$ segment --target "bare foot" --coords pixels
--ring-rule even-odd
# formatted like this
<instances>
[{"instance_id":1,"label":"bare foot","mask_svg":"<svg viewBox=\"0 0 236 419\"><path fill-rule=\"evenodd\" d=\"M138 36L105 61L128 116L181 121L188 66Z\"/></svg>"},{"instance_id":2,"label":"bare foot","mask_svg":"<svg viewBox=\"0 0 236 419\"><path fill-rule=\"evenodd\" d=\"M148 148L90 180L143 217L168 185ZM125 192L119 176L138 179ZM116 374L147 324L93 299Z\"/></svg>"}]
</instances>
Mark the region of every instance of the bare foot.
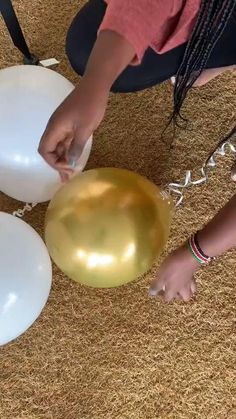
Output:
<instances>
[{"instance_id":1,"label":"bare foot","mask_svg":"<svg viewBox=\"0 0 236 419\"><path fill-rule=\"evenodd\" d=\"M231 65L233 66L228 66L224 67L209 69L204 70L198 78L193 85L193 87L200 87L206 84L213 79L223 73L227 71L229 71L236 70L236 65ZM174 86L175 82L175 77L171 77L171 82Z\"/></svg>"},{"instance_id":2,"label":"bare foot","mask_svg":"<svg viewBox=\"0 0 236 419\"><path fill-rule=\"evenodd\" d=\"M230 66L218 68L204 70L201 75L200 75L196 81L193 86L196 87L200 87L204 85L216 77L223 73L227 71L234 70L236 69L236 65L231 65L233 66Z\"/></svg>"}]
</instances>

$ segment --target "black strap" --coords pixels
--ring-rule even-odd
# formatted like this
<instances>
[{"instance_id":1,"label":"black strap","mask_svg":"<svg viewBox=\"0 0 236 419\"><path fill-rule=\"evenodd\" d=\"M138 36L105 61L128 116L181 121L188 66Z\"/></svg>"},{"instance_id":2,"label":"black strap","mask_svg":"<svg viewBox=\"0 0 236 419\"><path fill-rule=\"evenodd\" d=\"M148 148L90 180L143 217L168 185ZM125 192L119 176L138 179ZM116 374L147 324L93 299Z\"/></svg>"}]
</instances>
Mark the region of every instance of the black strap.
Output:
<instances>
[{"instance_id":1,"label":"black strap","mask_svg":"<svg viewBox=\"0 0 236 419\"><path fill-rule=\"evenodd\" d=\"M28 64L35 64L39 61L31 54L26 42L18 20L11 2L11 0L0 0L0 11L13 41L14 45L18 48L25 58L25 62Z\"/></svg>"}]
</instances>

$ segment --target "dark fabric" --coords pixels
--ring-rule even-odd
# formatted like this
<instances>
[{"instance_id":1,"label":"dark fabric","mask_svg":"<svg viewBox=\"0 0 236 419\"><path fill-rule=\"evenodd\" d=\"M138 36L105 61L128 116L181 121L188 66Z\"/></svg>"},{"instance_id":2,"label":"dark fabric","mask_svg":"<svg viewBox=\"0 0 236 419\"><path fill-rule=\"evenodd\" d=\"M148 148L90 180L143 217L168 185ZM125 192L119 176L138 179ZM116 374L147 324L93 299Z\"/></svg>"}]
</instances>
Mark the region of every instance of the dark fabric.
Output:
<instances>
[{"instance_id":1,"label":"dark fabric","mask_svg":"<svg viewBox=\"0 0 236 419\"><path fill-rule=\"evenodd\" d=\"M125 71L121 74L112 87L112 91L117 92L135 92L158 84L168 79L172 76L176 74L184 54L186 43L164 54L158 54L150 48L145 53L142 63L138 66L128 66ZM106 5L103 0L90 0L75 17L68 31L66 43L66 51L71 64L73 68L79 75L83 75L85 70L86 64L96 39L98 30L106 10ZM215 47L208 61L206 68L212 68L226 66L236 64L236 11L227 26L221 38Z\"/></svg>"},{"instance_id":2,"label":"dark fabric","mask_svg":"<svg viewBox=\"0 0 236 419\"><path fill-rule=\"evenodd\" d=\"M10 34L14 44L27 59L31 60L32 57L26 42L20 26L16 15L12 5L11 0L0 0L0 13L1 13Z\"/></svg>"}]
</instances>

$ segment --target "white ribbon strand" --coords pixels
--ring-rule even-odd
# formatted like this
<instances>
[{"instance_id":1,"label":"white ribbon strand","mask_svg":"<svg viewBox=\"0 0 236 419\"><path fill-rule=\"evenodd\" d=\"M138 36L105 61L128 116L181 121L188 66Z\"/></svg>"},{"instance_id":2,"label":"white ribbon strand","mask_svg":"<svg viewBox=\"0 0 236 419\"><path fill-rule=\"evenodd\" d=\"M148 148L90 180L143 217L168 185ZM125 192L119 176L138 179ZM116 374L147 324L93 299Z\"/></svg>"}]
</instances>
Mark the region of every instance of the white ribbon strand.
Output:
<instances>
[{"instance_id":1,"label":"white ribbon strand","mask_svg":"<svg viewBox=\"0 0 236 419\"><path fill-rule=\"evenodd\" d=\"M31 210L38 204L36 203L31 203L33 204L26 203L24 207L21 209L19 209L13 212L12 215L17 217L22 218L25 214L27 212L33 211Z\"/></svg>"},{"instance_id":2,"label":"white ribbon strand","mask_svg":"<svg viewBox=\"0 0 236 419\"><path fill-rule=\"evenodd\" d=\"M215 167L217 163L215 159L218 156L225 156L227 146L232 153L236 154L236 148L231 139L226 141L219 146L212 154L204 165L201 169L201 176L198 180L192 181L192 173L190 170L186 171L185 179L183 183L169 183L168 188L169 194L173 194L177 195L176 208L183 202L184 196L184 189L189 187L193 185L199 185L203 183L207 182L209 175L209 171Z\"/></svg>"}]
</instances>

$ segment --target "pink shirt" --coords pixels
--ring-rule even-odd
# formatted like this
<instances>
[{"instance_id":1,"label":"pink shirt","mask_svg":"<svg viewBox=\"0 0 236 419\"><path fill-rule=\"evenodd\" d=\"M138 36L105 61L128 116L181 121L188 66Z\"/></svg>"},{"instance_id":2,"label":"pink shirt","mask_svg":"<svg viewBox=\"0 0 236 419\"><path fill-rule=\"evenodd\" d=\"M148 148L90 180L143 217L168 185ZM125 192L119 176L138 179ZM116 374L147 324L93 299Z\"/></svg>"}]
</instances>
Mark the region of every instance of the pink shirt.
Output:
<instances>
[{"instance_id":1,"label":"pink shirt","mask_svg":"<svg viewBox=\"0 0 236 419\"><path fill-rule=\"evenodd\" d=\"M108 6L103 20L99 30L111 30L116 32L125 37L133 46L136 52L136 63L140 63L144 53L149 46L160 54L168 51L187 41L189 38L199 11L201 0L105 0Z\"/></svg>"}]
</instances>

